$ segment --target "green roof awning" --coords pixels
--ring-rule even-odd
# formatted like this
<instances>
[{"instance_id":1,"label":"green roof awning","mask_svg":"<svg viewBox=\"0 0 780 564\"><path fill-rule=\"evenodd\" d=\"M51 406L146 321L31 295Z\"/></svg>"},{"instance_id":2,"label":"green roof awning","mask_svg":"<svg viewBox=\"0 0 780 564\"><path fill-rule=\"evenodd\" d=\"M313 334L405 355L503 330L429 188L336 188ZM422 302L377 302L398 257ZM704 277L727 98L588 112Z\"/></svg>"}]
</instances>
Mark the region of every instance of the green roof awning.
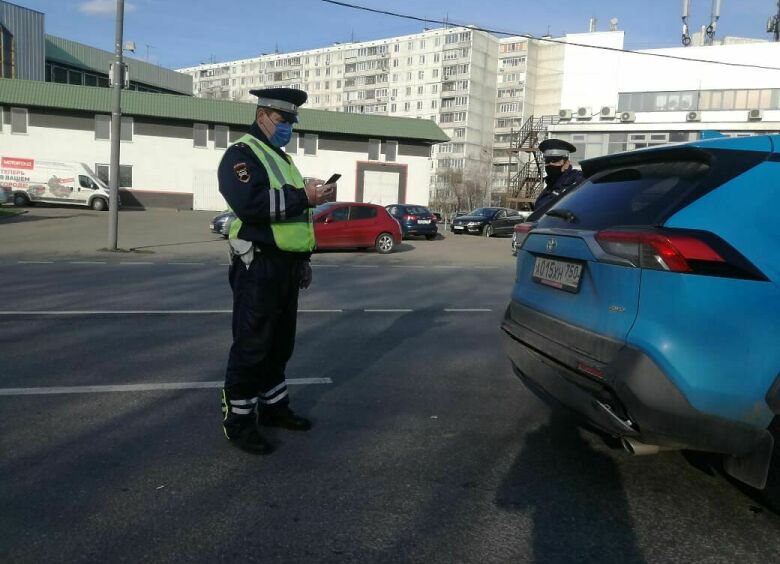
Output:
<instances>
[{"instance_id":1,"label":"green roof awning","mask_svg":"<svg viewBox=\"0 0 780 564\"><path fill-rule=\"evenodd\" d=\"M430 144L450 141L447 136L432 120L345 113L301 108L295 130L305 132L339 134L425 142ZM125 90L122 94L122 113L127 115L230 125L248 125L254 120L256 105L248 103L214 100L169 94L147 93ZM0 104L111 114L111 88L93 87L12 79L0 79Z\"/></svg>"}]
</instances>

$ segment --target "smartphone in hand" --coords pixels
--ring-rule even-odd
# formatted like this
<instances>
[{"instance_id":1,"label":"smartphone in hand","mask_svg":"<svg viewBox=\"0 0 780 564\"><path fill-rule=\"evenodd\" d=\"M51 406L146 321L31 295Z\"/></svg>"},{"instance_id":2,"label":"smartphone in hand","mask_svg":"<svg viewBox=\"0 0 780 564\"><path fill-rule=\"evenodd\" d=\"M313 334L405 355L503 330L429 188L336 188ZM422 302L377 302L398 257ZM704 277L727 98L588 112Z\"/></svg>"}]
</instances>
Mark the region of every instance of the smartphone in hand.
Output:
<instances>
[{"instance_id":1,"label":"smartphone in hand","mask_svg":"<svg viewBox=\"0 0 780 564\"><path fill-rule=\"evenodd\" d=\"M325 183L325 184L329 184L337 182L341 175L337 173L332 175L331 176Z\"/></svg>"}]
</instances>

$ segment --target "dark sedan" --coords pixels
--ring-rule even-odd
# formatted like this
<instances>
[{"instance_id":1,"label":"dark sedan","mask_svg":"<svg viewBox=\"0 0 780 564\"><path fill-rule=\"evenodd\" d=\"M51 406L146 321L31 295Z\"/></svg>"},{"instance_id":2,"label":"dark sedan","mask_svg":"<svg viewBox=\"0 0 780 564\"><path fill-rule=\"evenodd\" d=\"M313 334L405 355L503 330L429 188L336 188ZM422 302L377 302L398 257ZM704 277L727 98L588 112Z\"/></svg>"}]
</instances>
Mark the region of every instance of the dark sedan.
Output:
<instances>
[{"instance_id":1,"label":"dark sedan","mask_svg":"<svg viewBox=\"0 0 780 564\"><path fill-rule=\"evenodd\" d=\"M428 208L420 205L398 204L386 205L385 207L389 214L399 222L404 237L415 235L424 236L427 240L432 240L436 238L438 232L437 221L434 215Z\"/></svg>"},{"instance_id":2,"label":"dark sedan","mask_svg":"<svg viewBox=\"0 0 780 564\"><path fill-rule=\"evenodd\" d=\"M483 235L487 237L495 236L511 236L515 225L524 221L525 215L521 212L508 208L486 207L476 209L465 215L455 218L452 223L452 229L453 233L458 234L467 233Z\"/></svg>"},{"instance_id":3,"label":"dark sedan","mask_svg":"<svg viewBox=\"0 0 780 564\"><path fill-rule=\"evenodd\" d=\"M210 230L214 233L219 234L226 238L228 237L230 226L236 216L232 211L226 211L219 214L212 219L209 224Z\"/></svg>"}]
</instances>

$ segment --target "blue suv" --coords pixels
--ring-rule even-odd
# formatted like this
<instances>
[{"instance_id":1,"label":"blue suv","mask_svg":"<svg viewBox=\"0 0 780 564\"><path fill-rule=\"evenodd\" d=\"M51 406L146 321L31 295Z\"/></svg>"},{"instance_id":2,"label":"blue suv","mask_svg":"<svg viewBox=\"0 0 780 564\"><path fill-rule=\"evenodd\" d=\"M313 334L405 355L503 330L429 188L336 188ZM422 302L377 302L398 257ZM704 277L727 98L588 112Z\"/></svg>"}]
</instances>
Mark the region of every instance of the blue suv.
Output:
<instances>
[{"instance_id":1,"label":"blue suv","mask_svg":"<svg viewBox=\"0 0 780 564\"><path fill-rule=\"evenodd\" d=\"M645 454L664 449L691 449L725 454L724 470L754 488L767 488L768 501L775 504L780 490L780 417L780 135L741 138L719 138L679 145L651 148L583 161L584 182L547 208L536 210L518 230L516 280L502 324L507 350L516 373L531 390L576 410L597 427L618 438L630 453Z\"/></svg>"}]
</instances>

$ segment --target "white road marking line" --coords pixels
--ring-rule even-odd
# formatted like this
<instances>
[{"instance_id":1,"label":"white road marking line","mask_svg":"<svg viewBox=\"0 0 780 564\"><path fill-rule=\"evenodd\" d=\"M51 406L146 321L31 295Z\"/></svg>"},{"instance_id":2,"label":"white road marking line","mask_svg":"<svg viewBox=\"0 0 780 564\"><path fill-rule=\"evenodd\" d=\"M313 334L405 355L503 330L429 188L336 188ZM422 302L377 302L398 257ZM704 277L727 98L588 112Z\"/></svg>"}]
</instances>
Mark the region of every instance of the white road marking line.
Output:
<instances>
[{"instance_id":1,"label":"white road marking line","mask_svg":"<svg viewBox=\"0 0 780 564\"><path fill-rule=\"evenodd\" d=\"M377 265L350 265L351 267L356 268L379 268L379 266Z\"/></svg>"},{"instance_id":2,"label":"white road marking line","mask_svg":"<svg viewBox=\"0 0 780 564\"><path fill-rule=\"evenodd\" d=\"M51 264L54 262L52 261L17 261L18 264Z\"/></svg>"},{"instance_id":3,"label":"white road marking line","mask_svg":"<svg viewBox=\"0 0 780 564\"><path fill-rule=\"evenodd\" d=\"M135 392L169 390L186 390L223 388L224 381L207 381L202 382L160 383L112 385L75 386L53 387L11 388L0 388L0 396L50 395L61 394L94 393L121 392ZM286 380L287 385L333 384L332 380L328 378L299 378Z\"/></svg>"},{"instance_id":4,"label":"white road marking line","mask_svg":"<svg viewBox=\"0 0 780 564\"><path fill-rule=\"evenodd\" d=\"M152 265L156 264L154 262L134 261L129 261L127 262L121 261L117 264L122 265Z\"/></svg>"},{"instance_id":5,"label":"white road marking line","mask_svg":"<svg viewBox=\"0 0 780 564\"><path fill-rule=\"evenodd\" d=\"M471 313L472 312L492 312L493 310L489 308L444 308L445 313L446 312Z\"/></svg>"},{"instance_id":6,"label":"white road marking line","mask_svg":"<svg viewBox=\"0 0 780 564\"><path fill-rule=\"evenodd\" d=\"M340 265L330 264L316 264L312 263L311 266L314 267L337 267Z\"/></svg>"},{"instance_id":7,"label":"white road marking line","mask_svg":"<svg viewBox=\"0 0 780 564\"><path fill-rule=\"evenodd\" d=\"M299 309L298 312L301 313L343 313L344 309Z\"/></svg>"},{"instance_id":8,"label":"white road marking line","mask_svg":"<svg viewBox=\"0 0 780 564\"><path fill-rule=\"evenodd\" d=\"M411 309L398 308L396 309L365 309L362 311L369 313L399 313L412 312L415 310Z\"/></svg>"},{"instance_id":9,"label":"white road marking line","mask_svg":"<svg viewBox=\"0 0 780 564\"><path fill-rule=\"evenodd\" d=\"M206 263L198 262L169 262L168 265L187 265L202 266Z\"/></svg>"},{"instance_id":10,"label":"white road marking line","mask_svg":"<svg viewBox=\"0 0 780 564\"><path fill-rule=\"evenodd\" d=\"M107 264L107 262L105 261L69 261L69 264L83 265L100 264Z\"/></svg>"},{"instance_id":11,"label":"white road marking line","mask_svg":"<svg viewBox=\"0 0 780 564\"><path fill-rule=\"evenodd\" d=\"M82 315L148 315L189 314L221 314L232 313L232 310L77 310L57 311L50 310L46 311L0 311L0 316L59 316Z\"/></svg>"}]
</instances>

